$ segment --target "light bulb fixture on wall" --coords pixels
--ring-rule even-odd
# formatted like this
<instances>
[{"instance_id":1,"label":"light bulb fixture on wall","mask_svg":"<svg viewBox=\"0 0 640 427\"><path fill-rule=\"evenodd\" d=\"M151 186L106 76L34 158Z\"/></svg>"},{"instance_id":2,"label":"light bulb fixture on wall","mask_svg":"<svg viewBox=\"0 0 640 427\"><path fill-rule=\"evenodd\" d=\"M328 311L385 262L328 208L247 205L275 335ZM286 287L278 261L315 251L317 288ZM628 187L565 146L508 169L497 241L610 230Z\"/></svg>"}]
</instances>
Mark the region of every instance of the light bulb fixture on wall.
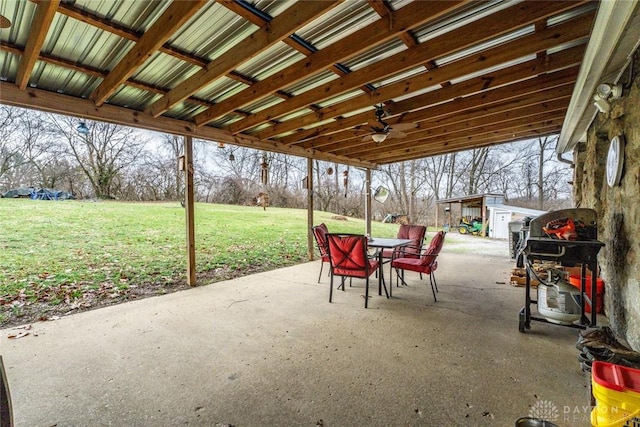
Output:
<instances>
[{"instance_id":1,"label":"light bulb fixture on wall","mask_svg":"<svg viewBox=\"0 0 640 427\"><path fill-rule=\"evenodd\" d=\"M612 85L604 83L597 86L596 92L593 97L594 105L600 113L607 113L611 110L611 106L608 100L611 99L619 99L622 95L622 85Z\"/></svg>"},{"instance_id":2,"label":"light bulb fixture on wall","mask_svg":"<svg viewBox=\"0 0 640 427\"><path fill-rule=\"evenodd\" d=\"M382 132L377 132L373 134L372 133L371 137L375 143L382 143L387 138L387 134Z\"/></svg>"},{"instance_id":3,"label":"light bulb fixture on wall","mask_svg":"<svg viewBox=\"0 0 640 427\"><path fill-rule=\"evenodd\" d=\"M83 135L87 135L89 133L89 129L84 121L81 121L77 127L76 128L77 132Z\"/></svg>"}]
</instances>

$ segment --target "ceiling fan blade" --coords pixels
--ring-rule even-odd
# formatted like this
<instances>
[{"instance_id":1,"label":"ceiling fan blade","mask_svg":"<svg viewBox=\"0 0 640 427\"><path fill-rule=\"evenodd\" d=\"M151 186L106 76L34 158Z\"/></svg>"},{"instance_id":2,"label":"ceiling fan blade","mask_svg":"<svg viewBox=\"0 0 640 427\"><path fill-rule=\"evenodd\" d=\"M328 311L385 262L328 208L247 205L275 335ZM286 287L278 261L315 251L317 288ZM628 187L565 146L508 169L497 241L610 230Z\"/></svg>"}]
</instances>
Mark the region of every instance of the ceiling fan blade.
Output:
<instances>
[{"instance_id":1,"label":"ceiling fan blade","mask_svg":"<svg viewBox=\"0 0 640 427\"><path fill-rule=\"evenodd\" d=\"M417 127L417 123L397 123L393 125L391 125L392 130L395 131L400 131L400 132L415 128Z\"/></svg>"},{"instance_id":2,"label":"ceiling fan blade","mask_svg":"<svg viewBox=\"0 0 640 427\"><path fill-rule=\"evenodd\" d=\"M371 135L367 135L363 137L361 141L364 142L372 141L372 139Z\"/></svg>"},{"instance_id":3,"label":"ceiling fan blade","mask_svg":"<svg viewBox=\"0 0 640 427\"><path fill-rule=\"evenodd\" d=\"M407 134L403 132L397 131L395 129L390 132L389 132L387 137L390 138L404 138L408 135Z\"/></svg>"},{"instance_id":4,"label":"ceiling fan blade","mask_svg":"<svg viewBox=\"0 0 640 427\"><path fill-rule=\"evenodd\" d=\"M380 125L379 121L374 119L370 119L368 122L369 127L378 128Z\"/></svg>"}]
</instances>

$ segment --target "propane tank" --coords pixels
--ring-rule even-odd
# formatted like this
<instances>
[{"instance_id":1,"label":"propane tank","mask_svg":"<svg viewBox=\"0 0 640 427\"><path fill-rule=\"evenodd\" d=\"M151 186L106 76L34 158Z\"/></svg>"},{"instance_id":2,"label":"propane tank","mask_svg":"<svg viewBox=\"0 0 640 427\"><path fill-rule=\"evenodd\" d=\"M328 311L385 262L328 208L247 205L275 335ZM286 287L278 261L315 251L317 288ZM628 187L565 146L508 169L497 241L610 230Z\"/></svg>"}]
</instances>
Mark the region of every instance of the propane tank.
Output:
<instances>
[{"instance_id":1,"label":"propane tank","mask_svg":"<svg viewBox=\"0 0 640 427\"><path fill-rule=\"evenodd\" d=\"M552 323L564 325L570 325L581 318L580 291L565 280L566 272L556 269L548 269L547 282L541 281L538 287L538 291L537 307L539 313Z\"/></svg>"}]
</instances>

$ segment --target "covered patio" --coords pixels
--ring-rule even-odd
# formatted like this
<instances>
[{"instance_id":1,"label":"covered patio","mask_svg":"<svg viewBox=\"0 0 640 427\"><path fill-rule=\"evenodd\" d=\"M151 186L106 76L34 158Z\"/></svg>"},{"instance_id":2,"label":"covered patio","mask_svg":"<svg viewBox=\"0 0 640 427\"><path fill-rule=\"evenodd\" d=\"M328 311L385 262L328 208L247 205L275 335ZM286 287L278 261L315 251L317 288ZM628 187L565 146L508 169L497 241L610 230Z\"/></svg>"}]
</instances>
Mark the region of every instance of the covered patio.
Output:
<instances>
[{"instance_id":1,"label":"covered patio","mask_svg":"<svg viewBox=\"0 0 640 427\"><path fill-rule=\"evenodd\" d=\"M507 426L545 405L558 411L558 422L564 426L585 426L590 409L586 377L576 358L576 330L540 324L524 335L517 331L518 312L523 302L523 290L506 284L512 264L504 243L491 242L482 255L449 253L445 244L438 272L438 303L434 303L427 281L420 281L417 275L408 274L409 286L396 289L391 300L374 294L368 310L362 308L364 285L360 280L344 292L335 292L333 304L328 303L328 277L317 283L318 261L181 292L101 309L34 325L31 332L38 334L17 340L3 340L3 352L10 381L17 426L134 425L256 426L261 425L316 426L468 425Z\"/></svg>"},{"instance_id":2,"label":"covered patio","mask_svg":"<svg viewBox=\"0 0 640 427\"><path fill-rule=\"evenodd\" d=\"M595 112L591 100L598 83L621 74L637 41L638 2L547 1L513 2L429 1L296 2L242 1L2 1L3 30L1 36L0 103L36 109L185 136L187 275L195 285L193 221L193 138L307 157L310 178L313 158L364 168L367 182L380 165L485 146L562 133L560 154L574 148ZM415 276L389 300L374 295L369 310L362 309L361 282L327 302L328 282L317 283L318 261L169 295L120 305L34 325L30 335L18 340L3 340L2 351L10 381L16 422L18 426L83 425L443 425L508 425L537 409L556 410L560 425L587 425L589 408L588 380L576 362L576 330L541 324L524 335L517 331L517 314L523 304L523 290L507 285L511 261L508 255L464 255L445 252L438 271L440 291L437 304ZM308 185L309 226L313 224L313 178ZM308 235L309 255L313 256L312 235Z\"/></svg>"}]
</instances>

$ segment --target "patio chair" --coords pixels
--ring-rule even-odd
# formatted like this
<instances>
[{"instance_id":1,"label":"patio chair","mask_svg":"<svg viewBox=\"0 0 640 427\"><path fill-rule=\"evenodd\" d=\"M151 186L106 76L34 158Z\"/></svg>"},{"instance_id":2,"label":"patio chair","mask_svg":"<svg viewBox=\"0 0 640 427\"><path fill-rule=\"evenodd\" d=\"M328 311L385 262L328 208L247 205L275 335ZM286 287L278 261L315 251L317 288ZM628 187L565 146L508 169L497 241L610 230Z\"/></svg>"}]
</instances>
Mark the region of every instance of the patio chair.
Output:
<instances>
[{"instance_id":1,"label":"patio chair","mask_svg":"<svg viewBox=\"0 0 640 427\"><path fill-rule=\"evenodd\" d=\"M402 257L392 259L391 263L392 267L396 270L396 274L399 281L406 285L404 278L404 271L407 270L422 273L429 274L431 288L434 298L437 302L436 293L438 291L436 279L434 273L438 266L437 259L443 245L446 232L440 230L432 239L429 246L425 249L419 258L411 257Z\"/></svg>"},{"instance_id":2,"label":"patio chair","mask_svg":"<svg viewBox=\"0 0 640 427\"><path fill-rule=\"evenodd\" d=\"M329 302L332 302L333 284L335 275L341 277L341 283L338 288L342 287L343 292L345 289L345 280L347 277L352 278L362 278L366 280L365 301L365 308L368 308L369 290L369 278L372 273L378 269L378 261L368 257L368 248L367 237L363 235L347 234L331 234L327 234L328 250L330 260L331 274L331 278ZM381 283L381 278L379 277L379 286ZM386 287L384 292L388 295Z\"/></svg>"},{"instance_id":3,"label":"patio chair","mask_svg":"<svg viewBox=\"0 0 640 427\"><path fill-rule=\"evenodd\" d=\"M407 246L400 247L393 249L385 249L382 253L382 258L387 260L383 263L388 263L395 258L419 258L422 250L427 228L427 226L417 225L401 224L397 234L397 239L411 239L412 243ZM390 265L390 282L392 279L393 267Z\"/></svg>"},{"instance_id":4,"label":"patio chair","mask_svg":"<svg viewBox=\"0 0 640 427\"><path fill-rule=\"evenodd\" d=\"M321 259L321 267L318 280L318 283L320 283L324 263L329 263L329 257L327 243L326 235L328 234L328 228L324 223L320 223L322 224L312 227L312 231L314 236Z\"/></svg>"}]
</instances>

